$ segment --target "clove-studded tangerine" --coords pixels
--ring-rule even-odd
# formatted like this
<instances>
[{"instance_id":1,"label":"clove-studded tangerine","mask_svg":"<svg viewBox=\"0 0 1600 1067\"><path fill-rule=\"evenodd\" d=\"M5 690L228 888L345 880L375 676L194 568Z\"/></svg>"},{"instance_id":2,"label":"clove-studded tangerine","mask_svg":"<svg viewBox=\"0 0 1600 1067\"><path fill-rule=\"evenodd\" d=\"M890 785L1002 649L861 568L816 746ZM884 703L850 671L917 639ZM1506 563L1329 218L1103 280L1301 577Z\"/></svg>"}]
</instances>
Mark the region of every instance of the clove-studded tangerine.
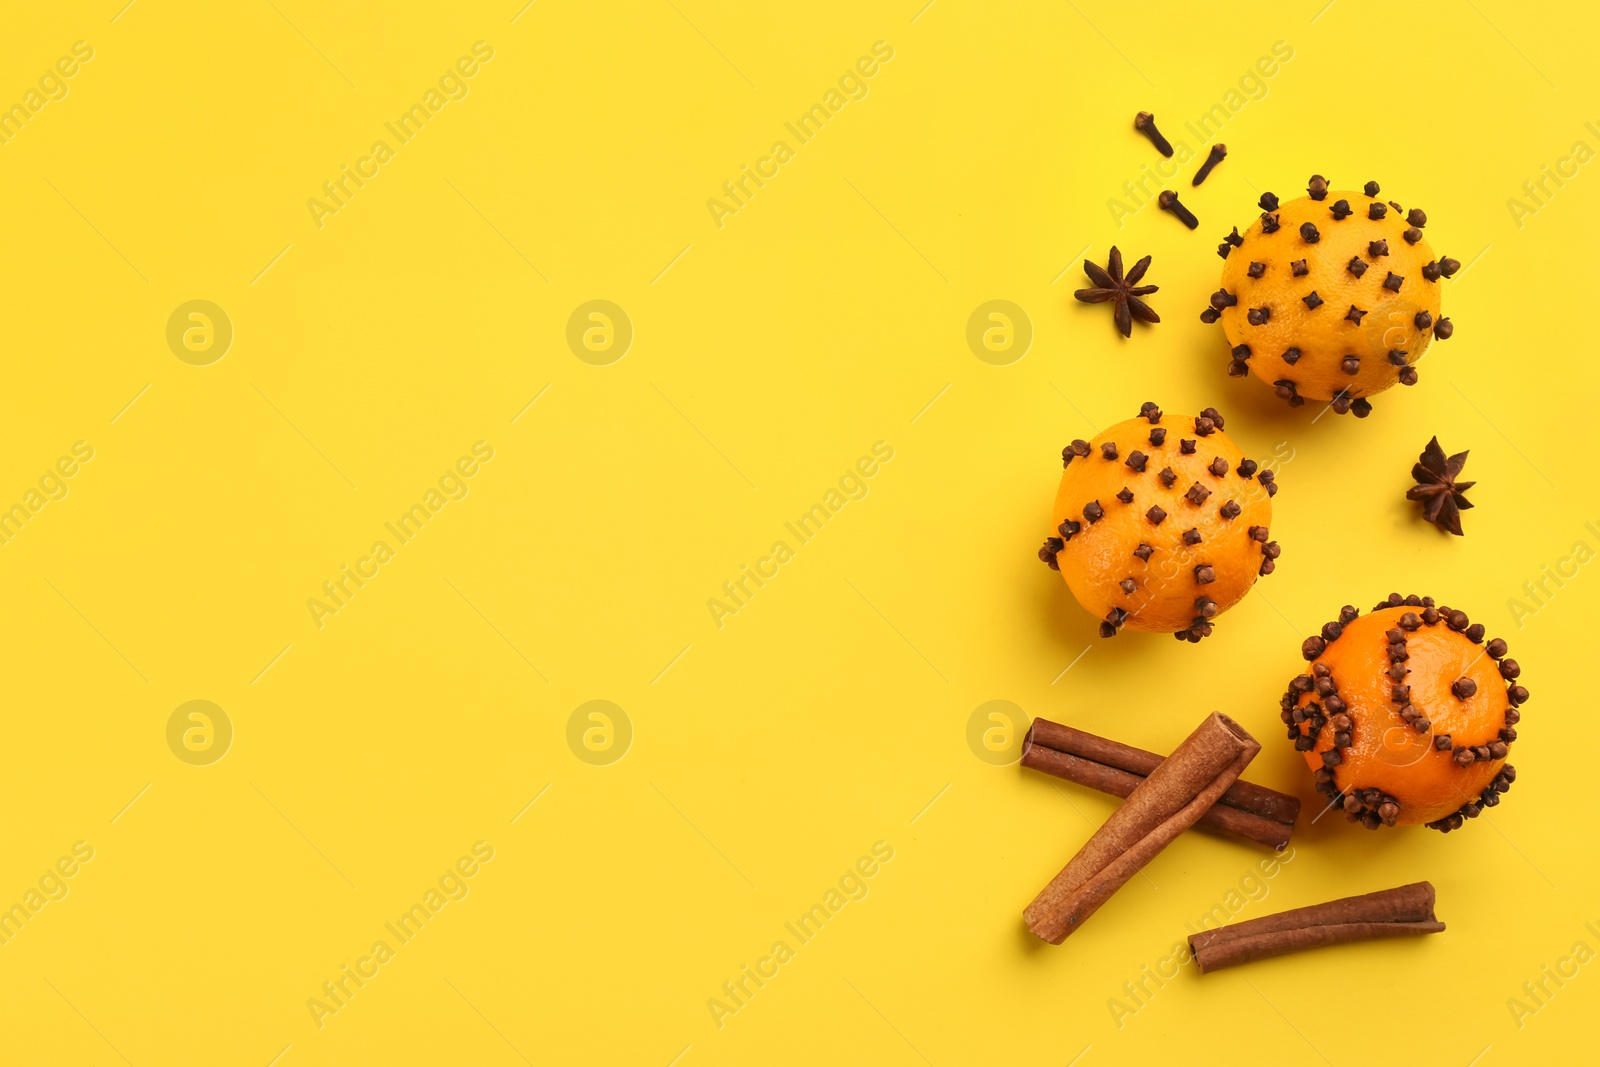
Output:
<instances>
[{"instance_id":1,"label":"clove-studded tangerine","mask_svg":"<svg viewBox=\"0 0 1600 1067\"><path fill-rule=\"evenodd\" d=\"M1224 418L1212 407L1193 417L1166 417L1154 403L1146 402L1137 418L1108 427L1091 441L1076 440L1062 451L1064 470L1051 516L1050 535L1038 552L1042 561L1060 572L1078 603L1101 620L1100 635L1109 638L1124 629L1172 634L1194 643L1211 633L1214 619L1245 596L1259 575L1271 574L1281 550L1270 538L1271 500L1277 489L1273 471L1248 458L1223 431Z\"/></svg>"},{"instance_id":2,"label":"clove-studded tangerine","mask_svg":"<svg viewBox=\"0 0 1600 1067\"><path fill-rule=\"evenodd\" d=\"M1454 275L1460 263L1449 257L1436 258L1423 233L1427 213L1381 199L1378 183L1368 181L1361 191L1337 191L1316 174L1305 197L1281 203L1271 192L1261 196L1261 217L1241 234L1235 229L1217 249L1225 260L1221 284L1201 318L1221 322L1232 353L1228 368L1230 376L1258 375L1293 407L1310 400L1327 402L1338 413L1365 417L1372 410L1369 397L1396 384L1416 384L1416 365L1433 341L1449 339L1454 325L1441 315L1440 279Z\"/></svg>"},{"instance_id":3,"label":"clove-studded tangerine","mask_svg":"<svg viewBox=\"0 0 1600 1067\"><path fill-rule=\"evenodd\" d=\"M1515 768L1506 762L1528 691L1519 681L1521 670L1502 639L1485 640L1485 628L1461 610L1438 604L1431 597L1391 595L1364 616L1350 605L1301 646L1308 670L1292 679L1279 705L1289 736L1315 773L1315 788L1352 820L1368 827L1423 824L1448 833L1497 803L1516 778Z\"/></svg>"}]
</instances>

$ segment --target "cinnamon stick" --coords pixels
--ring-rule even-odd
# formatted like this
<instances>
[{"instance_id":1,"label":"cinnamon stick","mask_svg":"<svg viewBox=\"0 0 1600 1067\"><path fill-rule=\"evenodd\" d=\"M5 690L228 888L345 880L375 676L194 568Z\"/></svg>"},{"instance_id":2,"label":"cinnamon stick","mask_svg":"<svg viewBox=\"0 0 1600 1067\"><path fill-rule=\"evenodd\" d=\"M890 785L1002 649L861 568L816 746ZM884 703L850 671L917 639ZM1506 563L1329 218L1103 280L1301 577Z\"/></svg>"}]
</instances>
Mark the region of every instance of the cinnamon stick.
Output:
<instances>
[{"instance_id":1,"label":"cinnamon stick","mask_svg":"<svg viewBox=\"0 0 1600 1067\"><path fill-rule=\"evenodd\" d=\"M1160 755L1045 719L1034 719L1028 735L1032 743L1072 754L1146 777L1165 759ZM1224 792L1219 802L1280 822L1294 823L1301 806L1299 798L1243 781L1237 781Z\"/></svg>"},{"instance_id":2,"label":"cinnamon stick","mask_svg":"<svg viewBox=\"0 0 1600 1067\"><path fill-rule=\"evenodd\" d=\"M1093 914L1109 897L1182 832L1194 824L1237 779L1241 771L1260 750L1260 745L1241 727L1226 716L1213 711L1198 728L1136 786L1121 805L1024 911L1024 921L1035 935L1052 944L1059 944Z\"/></svg>"},{"instance_id":3,"label":"cinnamon stick","mask_svg":"<svg viewBox=\"0 0 1600 1067\"><path fill-rule=\"evenodd\" d=\"M1044 719L1034 719L1024 743L1021 765L1119 797L1127 798L1138 784L1162 762L1162 756ZM1299 798L1242 781L1236 781L1194 825L1282 850L1287 844L1300 808Z\"/></svg>"},{"instance_id":4,"label":"cinnamon stick","mask_svg":"<svg viewBox=\"0 0 1600 1067\"><path fill-rule=\"evenodd\" d=\"M1312 948L1380 938L1421 935L1443 931L1446 927L1434 914L1435 890L1425 881L1283 912L1191 935L1188 942L1201 973Z\"/></svg>"}]
</instances>

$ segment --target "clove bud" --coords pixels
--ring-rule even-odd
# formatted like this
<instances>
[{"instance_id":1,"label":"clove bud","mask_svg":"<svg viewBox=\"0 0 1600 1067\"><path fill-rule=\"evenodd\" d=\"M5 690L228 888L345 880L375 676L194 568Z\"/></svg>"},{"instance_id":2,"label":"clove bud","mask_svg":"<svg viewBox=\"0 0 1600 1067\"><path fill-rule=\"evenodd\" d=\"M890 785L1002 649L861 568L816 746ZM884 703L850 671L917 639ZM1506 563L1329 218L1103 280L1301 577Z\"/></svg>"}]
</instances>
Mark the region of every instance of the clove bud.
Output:
<instances>
[{"instance_id":1,"label":"clove bud","mask_svg":"<svg viewBox=\"0 0 1600 1067\"><path fill-rule=\"evenodd\" d=\"M1171 157L1174 153L1172 146L1165 136L1161 134L1155 125L1153 114L1141 110L1136 116L1134 123L1135 129L1144 134L1164 157Z\"/></svg>"},{"instance_id":2,"label":"clove bud","mask_svg":"<svg viewBox=\"0 0 1600 1067\"><path fill-rule=\"evenodd\" d=\"M1169 190L1164 190L1157 196L1158 204L1161 209L1174 215L1190 229L1196 229L1199 224L1197 218L1180 202L1176 193Z\"/></svg>"},{"instance_id":3,"label":"clove bud","mask_svg":"<svg viewBox=\"0 0 1600 1067\"><path fill-rule=\"evenodd\" d=\"M1227 155L1226 144L1218 143L1213 145L1208 156L1192 179L1192 186L1199 186L1208 176L1211 172Z\"/></svg>"}]
</instances>

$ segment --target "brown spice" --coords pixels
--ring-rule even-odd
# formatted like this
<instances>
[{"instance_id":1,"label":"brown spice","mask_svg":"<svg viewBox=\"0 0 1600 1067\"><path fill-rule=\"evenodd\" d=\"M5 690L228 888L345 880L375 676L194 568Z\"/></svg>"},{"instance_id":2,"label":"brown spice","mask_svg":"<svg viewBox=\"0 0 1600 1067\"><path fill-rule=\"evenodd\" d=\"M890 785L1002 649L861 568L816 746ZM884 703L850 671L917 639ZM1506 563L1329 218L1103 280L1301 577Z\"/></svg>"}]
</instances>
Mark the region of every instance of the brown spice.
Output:
<instances>
[{"instance_id":1,"label":"brown spice","mask_svg":"<svg viewBox=\"0 0 1600 1067\"><path fill-rule=\"evenodd\" d=\"M1177 194L1170 190L1164 190L1158 194L1157 201L1160 209L1174 215L1187 227L1192 230L1196 229L1199 224L1198 220L1188 208L1180 202Z\"/></svg>"},{"instance_id":2,"label":"brown spice","mask_svg":"<svg viewBox=\"0 0 1600 1067\"><path fill-rule=\"evenodd\" d=\"M1419 483L1407 491L1407 499L1422 502L1424 517L1430 522L1458 536L1463 534L1459 511L1473 506L1464 495L1476 482L1457 480L1468 457L1467 450L1447 457L1434 436L1430 441L1413 467L1412 476Z\"/></svg>"},{"instance_id":3,"label":"brown spice","mask_svg":"<svg viewBox=\"0 0 1600 1067\"><path fill-rule=\"evenodd\" d=\"M1344 898L1270 915L1191 935L1188 942L1201 973L1312 948L1372 939L1440 933L1446 926L1434 914L1435 891L1429 882L1420 882L1392 889ZM1381 812L1370 813L1376 820L1383 821Z\"/></svg>"},{"instance_id":4,"label":"brown spice","mask_svg":"<svg viewBox=\"0 0 1600 1067\"><path fill-rule=\"evenodd\" d=\"M1023 917L1032 933L1051 944L1060 944L1173 839L1197 822L1235 782L1261 746L1233 720L1214 712L1130 793L1128 797L1026 909Z\"/></svg>"},{"instance_id":5,"label":"brown spice","mask_svg":"<svg viewBox=\"0 0 1600 1067\"><path fill-rule=\"evenodd\" d=\"M1170 158L1174 153L1173 147L1164 135L1156 128L1153 113L1142 111L1137 113L1134 122L1134 128L1147 137L1162 155Z\"/></svg>"},{"instance_id":6,"label":"brown spice","mask_svg":"<svg viewBox=\"0 0 1600 1067\"><path fill-rule=\"evenodd\" d=\"M1085 259L1083 270L1095 287L1075 290L1074 297L1081 302L1090 303L1112 302L1114 309L1114 323L1125 338L1131 335L1133 317L1149 323L1159 323L1159 316L1141 298L1159 290L1158 286L1136 284L1142 279L1152 260L1151 256L1142 257L1124 276L1122 254L1114 245L1110 250L1106 269Z\"/></svg>"},{"instance_id":7,"label":"brown spice","mask_svg":"<svg viewBox=\"0 0 1600 1067\"><path fill-rule=\"evenodd\" d=\"M1208 156L1196 173L1191 182L1192 186L1199 186L1211 172L1227 155L1226 144L1218 143L1213 145Z\"/></svg>"},{"instance_id":8,"label":"brown spice","mask_svg":"<svg viewBox=\"0 0 1600 1067\"><path fill-rule=\"evenodd\" d=\"M1044 719L1035 719L1024 742L1021 765L1123 798L1164 761L1160 755ZM1300 798L1240 780L1225 790L1213 807L1200 817L1195 826L1262 844L1281 851L1287 844L1301 807ZM1205 617L1207 609L1201 603L1216 605L1201 597L1196 608Z\"/></svg>"}]
</instances>

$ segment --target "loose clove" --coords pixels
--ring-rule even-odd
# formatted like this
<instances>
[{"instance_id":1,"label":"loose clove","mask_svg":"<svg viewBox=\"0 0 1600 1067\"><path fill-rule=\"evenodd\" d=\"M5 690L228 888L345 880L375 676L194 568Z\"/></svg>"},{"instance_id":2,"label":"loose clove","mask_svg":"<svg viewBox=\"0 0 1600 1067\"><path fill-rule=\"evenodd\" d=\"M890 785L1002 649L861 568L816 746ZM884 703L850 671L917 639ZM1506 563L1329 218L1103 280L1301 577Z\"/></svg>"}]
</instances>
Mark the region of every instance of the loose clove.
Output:
<instances>
[{"instance_id":1,"label":"loose clove","mask_svg":"<svg viewBox=\"0 0 1600 1067\"><path fill-rule=\"evenodd\" d=\"M1191 230L1198 228L1198 219L1180 202L1176 193L1169 190L1163 190L1157 197L1159 207L1175 216Z\"/></svg>"},{"instance_id":2,"label":"loose clove","mask_svg":"<svg viewBox=\"0 0 1600 1067\"><path fill-rule=\"evenodd\" d=\"M1213 145L1208 156L1192 179L1192 186L1199 186L1208 177L1211 172L1227 155L1226 144L1218 143Z\"/></svg>"},{"instance_id":3,"label":"loose clove","mask_svg":"<svg viewBox=\"0 0 1600 1067\"><path fill-rule=\"evenodd\" d=\"M1155 125L1153 113L1142 111L1136 114L1134 122L1135 129L1144 134L1164 157L1171 157L1174 153L1172 146L1165 136L1161 134Z\"/></svg>"}]
</instances>

